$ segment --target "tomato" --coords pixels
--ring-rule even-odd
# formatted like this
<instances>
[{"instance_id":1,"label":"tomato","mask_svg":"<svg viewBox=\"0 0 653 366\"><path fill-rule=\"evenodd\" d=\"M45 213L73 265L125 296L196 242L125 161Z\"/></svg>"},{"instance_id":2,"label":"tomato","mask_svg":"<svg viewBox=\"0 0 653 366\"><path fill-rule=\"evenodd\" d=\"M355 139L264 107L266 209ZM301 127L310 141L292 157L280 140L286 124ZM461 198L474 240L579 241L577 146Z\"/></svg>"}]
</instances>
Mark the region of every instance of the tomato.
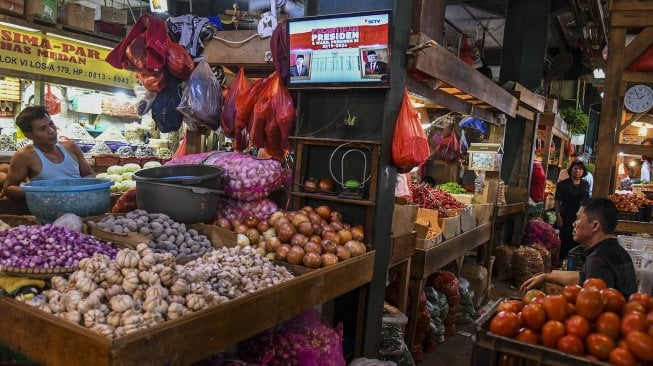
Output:
<instances>
[{"instance_id":1,"label":"tomato","mask_svg":"<svg viewBox=\"0 0 653 366\"><path fill-rule=\"evenodd\" d=\"M586 345L588 352L596 357L601 360L607 360L611 351L615 348L615 344L613 339L604 334L596 333L591 333L586 339Z\"/></svg>"},{"instance_id":2,"label":"tomato","mask_svg":"<svg viewBox=\"0 0 653 366\"><path fill-rule=\"evenodd\" d=\"M603 310L604 304L599 290L595 288L587 287L589 288L583 288L579 293L576 299L576 313L583 316L589 320L593 320L601 314Z\"/></svg>"},{"instance_id":3,"label":"tomato","mask_svg":"<svg viewBox=\"0 0 653 366\"><path fill-rule=\"evenodd\" d=\"M646 332L648 328L647 320L645 315L637 312L626 313L622 318L620 327L621 335L625 336L634 331Z\"/></svg>"},{"instance_id":4,"label":"tomato","mask_svg":"<svg viewBox=\"0 0 653 366\"><path fill-rule=\"evenodd\" d=\"M543 304L545 296L541 297L537 297L533 299L530 303L530 304L534 304L538 305L543 306Z\"/></svg>"},{"instance_id":5,"label":"tomato","mask_svg":"<svg viewBox=\"0 0 653 366\"><path fill-rule=\"evenodd\" d=\"M606 288L599 291L605 304L604 309L610 311L617 313L621 311L622 307L624 306L626 302L624 296L618 291L614 289L610 288Z\"/></svg>"},{"instance_id":6,"label":"tomato","mask_svg":"<svg viewBox=\"0 0 653 366\"><path fill-rule=\"evenodd\" d=\"M576 309L574 304L568 303L567 304L567 315L568 317L573 315L576 314Z\"/></svg>"},{"instance_id":7,"label":"tomato","mask_svg":"<svg viewBox=\"0 0 653 366\"><path fill-rule=\"evenodd\" d=\"M646 312L650 311L652 307L652 301L651 297L647 294L639 292L635 292L637 293L633 293L629 298L629 301L636 301L640 303L644 306Z\"/></svg>"},{"instance_id":8,"label":"tomato","mask_svg":"<svg viewBox=\"0 0 653 366\"><path fill-rule=\"evenodd\" d=\"M546 294L540 290L536 289L533 289L529 290L523 295L522 300L523 304L527 305L528 304L534 299L537 297L541 297L546 296Z\"/></svg>"},{"instance_id":9,"label":"tomato","mask_svg":"<svg viewBox=\"0 0 653 366\"><path fill-rule=\"evenodd\" d=\"M557 343L560 338L565 335L565 328L563 323L559 321L553 320L549 320L543 325L541 332L541 336L542 344L547 347L554 348L557 346Z\"/></svg>"},{"instance_id":10,"label":"tomato","mask_svg":"<svg viewBox=\"0 0 653 366\"><path fill-rule=\"evenodd\" d=\"M557 349L565 353L576 355L583 355L584 349L583 343L580 338L574 335L567 334L561 337L557 342Z\"/></svg>"},{"instance_id":11,"label":"tomato","mask_svg":"<svg viewBox=\"0 0 653 366\"><path fill-rule=\"evenodd\" d=\"M610 351L609 359L610 363L619 366L637 366L638 362L634 355L628 350L624 348L618 347Z\"/></svg>"},{"instance_id":12,"label":"tomato","mask_svg":"<svg viewBox=\"0 0 653 366\"><path fill-rule=\"evenodd\" d=\"M500 311L492 320L490 326L490 331L498 335L509 337L515 337L517 334L521 326L519 315L513 312L505 311Z\"/></svg>"},{"instance_id":13,"label":"tomato","mask_svg":"<svg viewBox=\"0 0 653 366\"><path fill-rule=\"evenodd\" d=\"M590 354L586 354L584 357L589 360L593 362L599 362L600 360L596 357L595 356Z\"/></svg>"},{"instance_id":14,"label":"tomato","mask_svg":"<svg viewBox=\"0 0 653 366\"><path fill-rule=\"evenodd\" d=\"M567 302L564 297L560 294L553 295L548 295L544 298L543 303L544 309L549 320L563 321L566 318L568 313Z\"/></svg>"},{"instance_id":15,"label":"tomato","mask_svg":"<svg viewBox=\"0 0 653 366\"><path fill-rule=\"evenodd\" d=\"M575 303L576 299L576 298L578 294L582 288L580 285L576 284L571 284L573 285L566 285L563 290L562 294L569 303Z\"/></svg>"},{"instance_id":16,"label":"tomato","mask_svg":"<svg viewBox=\"0 0 653 366\"><path fill-rule=\"evenodd\" d=\"M602 279L598 278L589 278L584 281L582 288L594 288L599 290L603 289L608 287L607 286L606 284Z\"/></svg>"},{"instance_id":17,"label":"tomato","mask_svg":"<svg viewBox=\"0 0 653 366\"><path fill-rule=\"evenodd\" d=\"M620 338L617 343L617 348L622 348L628 350L628 347L625 338Z\"/></svg>"},{"instance_id":18,"label":"tomato","mask_svg":"<svg viewBox=\"0 0 653 366\"><path fill-rule=\"evenodd\" d=\"M533 344L538 344L539 342L539 337L538 333L530 329L526 328L522 328L519 332L516 337L516 340L518 340L522 342Z\"/></svg>"},{"instance_id":19,"label":"tomato","mask_svg":"<svg viewBox=\"0 0 653 366\"><path fill-rule=\"evenodd\" d=\"M612 312L604 312L597 318L595 324L596 328L596 332L607 335L608 336L615 340L619 339L620 331L621 319L616 313Z\"/></svg>"},{"instance_id":20,"label":"tomato","mask_svg":"<svg viewBox=\"0 0 653 366\"><path fill-rule=\"evenodd\" d=\"M516 300L510 299L508 300L503 300L497 307L497 312L506 311L517 313L522 310L523 304L520 300Z\"/></svg>"},{"instance_id":21,"label":"tomato","mask_svg":"<svg viewBox=\"0 0 653 366\"><path fill-rule=\"evenodd\" d=\"M626 342L630 351L638 358L643 361L653 361L653 337L641 332L632 332L626 336Z\"/></svg>"},{"instance_id":22,"label":"tomato","mask_svg":"<svg viewBox=\"0 0 653 366\"><path fill-rule=\"evenodd\" d=\"M631 312L638 312L643 314L647 314L645 307L639 302L634 300L630 300L623 306L622 311L622 315Z\"/></svg>"},{"instance_id":23,"label":"tomato","mask_svg":"<svg viewBox=\"0 0 653 366\"><path fill-rule=\"evenodd\" d=\"M649 311L646 315L647 323L649 326L649 327L653 326L653 311Z\"/></svg>"},{"instance_id":24,"label":"tomato","mask_svg":"<svg viewBox=\"0 0 653 366\"><path fill-rule=\"evenodd\" d=\"M565 321L565 329L567 334L575 335L581 339L585 339L589 333L590 329L590 325L588 321L583 317L579 315L573 315Z\"/></svg>"},{"instance_id":25,"label":"tomato","mask_svg":"<svg viewBox=\"0 0 653 366\"><path fill-rule=\"evenodd\" d=\"M521 313L521 317L522 321L526 327L535 331L539 331L545 322L546 320L546 315L545 311L543 307L539 305L530 304L523 307Z\"/></svg>"}]
</instances>

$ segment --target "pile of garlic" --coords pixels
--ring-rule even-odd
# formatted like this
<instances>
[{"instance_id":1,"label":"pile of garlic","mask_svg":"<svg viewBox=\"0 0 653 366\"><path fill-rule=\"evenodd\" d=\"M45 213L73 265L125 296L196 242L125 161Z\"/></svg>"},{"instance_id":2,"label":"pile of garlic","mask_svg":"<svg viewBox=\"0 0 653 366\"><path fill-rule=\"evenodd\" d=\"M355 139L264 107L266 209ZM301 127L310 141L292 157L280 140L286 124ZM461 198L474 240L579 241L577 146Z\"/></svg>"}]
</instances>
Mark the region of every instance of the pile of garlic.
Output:
<instances>
[{"instance_id":1,"label":"pile of garlic","mask_svg":"<svg viewBox=\"0 0 653 366\"><path fill-rule=\"evenodd\" d=\"M176 265L173 255L166 253L154 253L146 244L140 243L135 250L123 249L118 252L114 261L105 255L97 254L78 263L80 268L67 279L58 276L52 278L50 289L25 302L39 309L91 329L111 339L123 336L168 320L176 319L186 314L226 302L236 297L294 278L284 267L276 265L249 248L224 248L185 265ZM229 272L229 287L215 285L223 278L213 279ZM246 265L256 266L260 269L243 267Z\"/></svg>"}]
</instances>

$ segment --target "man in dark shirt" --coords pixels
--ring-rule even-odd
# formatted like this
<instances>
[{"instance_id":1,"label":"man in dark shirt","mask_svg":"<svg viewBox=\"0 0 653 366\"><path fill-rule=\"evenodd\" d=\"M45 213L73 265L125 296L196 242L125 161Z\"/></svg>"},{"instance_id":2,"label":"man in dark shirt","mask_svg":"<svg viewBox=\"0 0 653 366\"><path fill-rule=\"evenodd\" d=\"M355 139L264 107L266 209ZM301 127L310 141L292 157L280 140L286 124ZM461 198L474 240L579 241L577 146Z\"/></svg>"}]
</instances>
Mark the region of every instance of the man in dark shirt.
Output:
<instances>
[{"instance_id":1,"label":"man in dark shirt","mask_svg":"<svg viewBox=\"0 0 653 366\"><path fill-rule=\"evenodd\" d=\"M555 270L550 273L544 273L534 276L523 283L521 287L522 292L539 286L544 282L550 282L564 285L577 283L582 284L587 278L600 278L610 287L618 290L627 298L633 293L637 291L637 287L635 271L631 258L624 248L620 246L614 235L618 220L617 216L618 212L614 203L606 198L592 198L581 205L574 223L573 239L584 247L585 261L581 272Z\"/></svg>"}]
</instances>

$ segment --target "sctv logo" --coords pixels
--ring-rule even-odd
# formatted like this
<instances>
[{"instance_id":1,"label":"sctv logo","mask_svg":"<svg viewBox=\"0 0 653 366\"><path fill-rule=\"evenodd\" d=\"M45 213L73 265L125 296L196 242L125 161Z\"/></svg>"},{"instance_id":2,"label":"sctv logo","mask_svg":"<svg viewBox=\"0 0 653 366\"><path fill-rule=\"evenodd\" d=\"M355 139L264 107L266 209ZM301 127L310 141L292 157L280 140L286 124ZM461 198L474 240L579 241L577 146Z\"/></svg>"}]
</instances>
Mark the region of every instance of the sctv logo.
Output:
<instances>
[{"instance_id":1,"label":"sctv logo","mask_svg":"<svg viewBox=\"0 0 653 366\"><path fill-rule=\"evenodd\" d=\"M365 19L364 22L370 24L377 24L381 23L381 20L379 19Z\"/></svg>"}]
</instances>

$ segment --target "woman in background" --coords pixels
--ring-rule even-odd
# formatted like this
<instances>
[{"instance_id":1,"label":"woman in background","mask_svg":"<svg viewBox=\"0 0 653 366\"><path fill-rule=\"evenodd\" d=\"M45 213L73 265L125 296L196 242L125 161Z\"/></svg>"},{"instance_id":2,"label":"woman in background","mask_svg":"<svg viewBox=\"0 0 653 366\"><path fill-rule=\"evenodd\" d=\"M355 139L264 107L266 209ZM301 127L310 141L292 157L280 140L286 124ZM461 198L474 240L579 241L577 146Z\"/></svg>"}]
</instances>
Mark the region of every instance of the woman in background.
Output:
<instances>
[{"instance_id":1,"label":"woman in background","mask_svg":"<svg viewBox=\"0 0 653 366\"><path fill-rule=\"evenodd\" d=\"M556 224L560 229L561 248L560 253L560 260L566 259L569 250L578 245L573 239L573 224L576 219L576 215L583 201L589 198L589 183L583 179L587 174L587 169L582 161L574 161L567 170L569 177L557 183L555 197Z\"/></svg>"}]
</instances>

